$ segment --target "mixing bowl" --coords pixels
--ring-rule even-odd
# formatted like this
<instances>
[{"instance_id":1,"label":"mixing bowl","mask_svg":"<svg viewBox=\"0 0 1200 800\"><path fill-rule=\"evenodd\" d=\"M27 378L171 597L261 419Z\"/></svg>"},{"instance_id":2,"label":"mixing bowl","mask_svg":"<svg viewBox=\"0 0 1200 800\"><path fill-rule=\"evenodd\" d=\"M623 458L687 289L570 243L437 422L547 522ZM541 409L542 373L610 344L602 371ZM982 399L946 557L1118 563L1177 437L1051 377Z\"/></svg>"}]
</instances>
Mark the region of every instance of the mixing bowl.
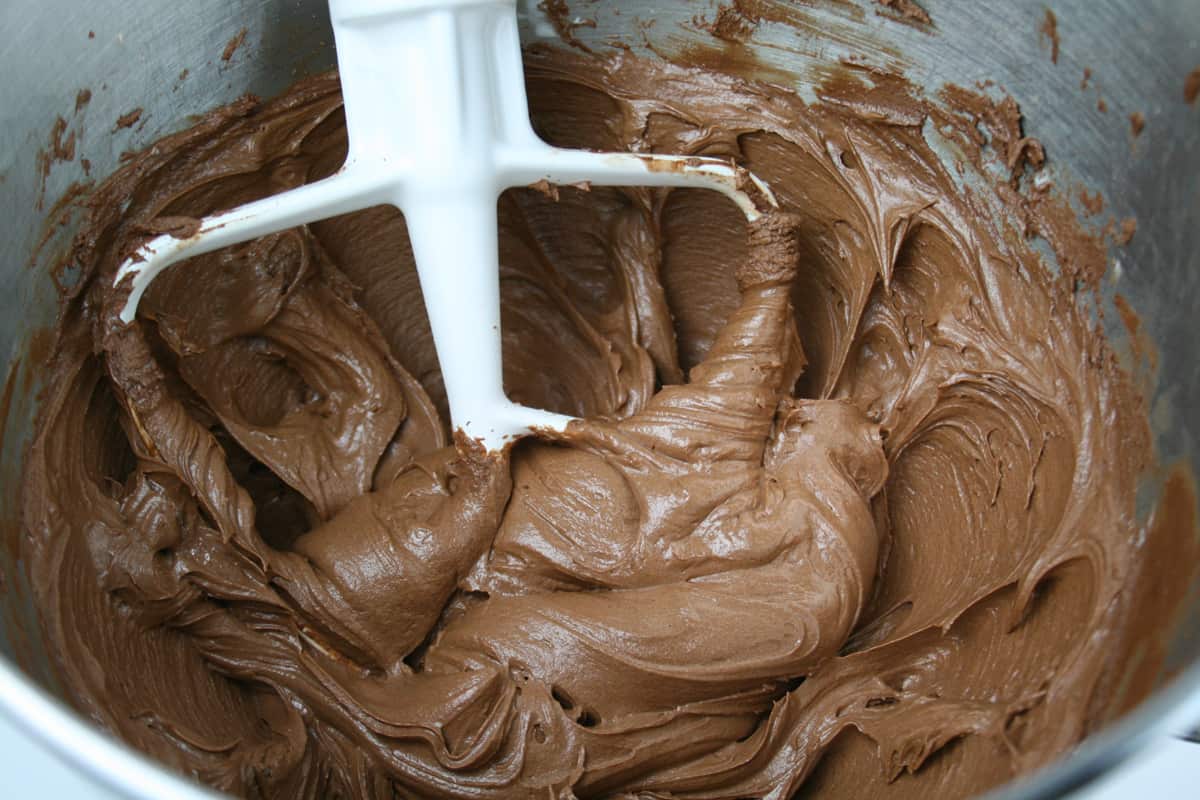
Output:
<instances>
[{"instance_id":1,"label":"mixing bowl","mask_svg":"<svg viewBox=\"0 0 1200 800\"><path fill-rule=\"evenodd\" d=\"M51 271L79 222L72 202L88 179L106 175L119 164L121 154L188 125L191 116L249 92L269 97L300 77L332 67L333 53L324 0L203 0L167 4L152 0L6 0L0 17L0 239L5 243L0 302L0 520L0 711L24 734L51 747L99 785L136 797L200 796L203 792L111 740L61 703L18 552L20 479L56 307L55 279L70 281L70 270ZM1185 103L1185 79L1200 63L1200 4L1191 0L1050 0L1057 29L1049 36L1044 0L992 4L923 0L935 27L907 23L867 0L794 3L792 25L762 25L751 44L738 50L737 68L792 83L803 95L827 64L848 56L904 72L914 83L933 91L947 81L967 86L990 79L1021 103L1028 131L1046 144L1056 187L1100 190L1114 218L1137 217L1137 236L1112 262L1104 282L1104 306L1119 291L1140 317L1142 346L1151 343L1157 361L1151 369L1131 363L1145 383L1159 461L1200 466L1200 366L1193 323L1200 293L1200 104ZM1154 695L1048 770L998 790L1001 796L1049 797L1087 783L1169 728L1200 718L1200 584L1193 584L1190 603L1171 631L1168 659ZM525 40L555 39L562 31L601 51L616 37L665 56L704 53L713 40L690 21L716 6L679 0L579 2L553 20L532 2L521 3ZM1126 332L1110 306L1104 318L1119 351ZM1148 478L1141 511L1153 506L1157 487ZM1129 129L1135 111L1146 121L1140 137Z\"/></svg>"}]
</instances>

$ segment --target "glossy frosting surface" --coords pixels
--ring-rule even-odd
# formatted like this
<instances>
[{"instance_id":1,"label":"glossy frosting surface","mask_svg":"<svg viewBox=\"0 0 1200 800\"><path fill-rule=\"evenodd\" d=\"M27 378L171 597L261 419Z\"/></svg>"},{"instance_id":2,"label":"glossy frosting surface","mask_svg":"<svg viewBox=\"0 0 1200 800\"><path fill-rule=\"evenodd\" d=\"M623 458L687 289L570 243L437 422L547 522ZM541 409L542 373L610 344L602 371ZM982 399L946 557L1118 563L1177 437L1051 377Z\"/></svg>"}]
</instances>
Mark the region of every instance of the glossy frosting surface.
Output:
<instances>
[{"instance_id":1,"label":"glossy frosting surface","mask_svg":"<svg viewBox=\"0 0 1200 800\"><path fill-rule=\"evenodd\" d=\"M586 418L559 437L532 439L491 457L453 436L401 215L385 207L336 218L193 260L155 282L133 327L121 327L112 276L125 255L156 231L330 174L345 155L337 78L309 79L273 101L226 108L135 157L97 191L74 254L86 277L65 302L54 378L25 474L25 553L66 687L83 712L141 749L211 785L248 797L639 797L964 796L1053 760L1126 703L1140 616L1128 586L1155 579L1133 504L1147 445L1145 417L1074 287L933 154L922 126L949 120L886 79L849 79L808 106L789 91L623 55L603 59L541 49L526 56L535 127L555 145L731 156L771 183L784 209L749 227L725 198L698 190L516 189L500 198L506 380L513 400ZM1037 142L1011 140L1003 157L1012 173L1040 165Z\"/></svg>"}]
</instances>

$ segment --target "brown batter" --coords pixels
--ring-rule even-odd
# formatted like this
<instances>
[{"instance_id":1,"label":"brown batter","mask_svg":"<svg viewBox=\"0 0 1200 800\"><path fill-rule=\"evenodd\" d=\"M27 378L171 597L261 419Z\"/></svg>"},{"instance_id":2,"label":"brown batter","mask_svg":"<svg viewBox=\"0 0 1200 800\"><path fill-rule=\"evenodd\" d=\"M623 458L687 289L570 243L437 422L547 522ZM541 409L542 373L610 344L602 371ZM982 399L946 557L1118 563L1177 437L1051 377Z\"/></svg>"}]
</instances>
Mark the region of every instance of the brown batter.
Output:
<instances>
[{"instance_id":1,"label":"brown batter","mask_svg":"<svg viewBox=\"0 0 1200 800\"><path fill-rule=\"evenodd\" d=\"M1033 250L947 172L921 135L926 107L890 89L829 92L812 108L787 91L620 55L609 60L537 50L526 59L536 126L554 144L732 156L771 183L786 211L748 227L733 204L712 192L562 188L557 200L527 189L500 199L506 376L514 400L588 418L568 431L493 456L448 437L445 400L400 214L383 208L333 219L205 257L156 281L131 328L115 320L123 295L110 287L117 263L150 234L331 173L345 154L337 79L311 79L270 103L242 102L145 151L99 189L75 255L88 277L65 304L56 374L26 471L26 555L66 686L81 710L137 747L210 784L244 796L789 798L797 790L830 796L963 797L1050 761L1124 706L1136 619L1127 591L1144 568L1133 494L1147 444L1143 415L1067 278L1055 279Z\"/></svg>"}]
</instances>

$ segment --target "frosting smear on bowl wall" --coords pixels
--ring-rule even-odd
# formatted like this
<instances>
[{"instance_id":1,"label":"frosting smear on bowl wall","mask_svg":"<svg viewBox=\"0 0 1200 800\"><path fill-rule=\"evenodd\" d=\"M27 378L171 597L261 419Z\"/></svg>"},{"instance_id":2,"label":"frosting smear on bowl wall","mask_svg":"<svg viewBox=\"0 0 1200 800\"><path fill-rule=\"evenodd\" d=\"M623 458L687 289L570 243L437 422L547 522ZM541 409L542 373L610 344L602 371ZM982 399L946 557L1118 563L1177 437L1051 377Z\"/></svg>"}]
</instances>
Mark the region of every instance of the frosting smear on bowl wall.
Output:
<instances>
[{"instance_id":1,"label":"frosting smear on bowl wall","mask_svg":"<svg viewBox=\"0 0 1200 800\"><path fill-rule=\"evenodd\" d=\"M307 79L271 102L241 101L138 154L96 190L72 256L86 276L64 299L54 372L24 476L24 552L69 696L85 714L163 763L244 797L619 797L964 796L1049 763L1142 696L1163 607L1139 602L1138 586L1182 594L1195 553L1150 561L1162 535L1135 515L1135 496L1150 446L1145 411L1090 314L1088 282L1103 272L1104 253L1053 200L1024 193L1023 173L1046 158L1005 111L965 92L937 108L887 76L839 81L811 105L785 89L621 53L606 57L535 48L525 58L535 128L554 145L732 157L770 183L783 209L749 225L730 201L703 191L570 187L508 191L499 202L506 385L514 401L584 418L567 429L492 454L448 431L445 397L400 212L386 207L355 213L217 252L154 282L133 325L121 325L114 271L149 236L194 228L194 219L321 178L343 163L346 141L336 75ZM978 154L986 123L1008 171L998 194L968 189L925 140L929 119ZM1043 233L1064 269L1049 267L1024 233Z\"/></svg>"}]
</instances>

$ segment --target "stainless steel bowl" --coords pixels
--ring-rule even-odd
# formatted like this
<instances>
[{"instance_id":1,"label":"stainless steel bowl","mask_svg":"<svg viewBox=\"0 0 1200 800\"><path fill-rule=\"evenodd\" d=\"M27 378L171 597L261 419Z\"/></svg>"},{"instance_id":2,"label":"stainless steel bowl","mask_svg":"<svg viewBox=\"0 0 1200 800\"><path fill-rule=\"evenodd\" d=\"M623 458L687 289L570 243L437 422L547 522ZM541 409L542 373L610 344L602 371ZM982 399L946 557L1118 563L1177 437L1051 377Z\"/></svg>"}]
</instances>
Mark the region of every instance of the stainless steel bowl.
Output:
<instances>
[{"instance_id":1,"label":"stainless steel bowl","mask_svg":"<svg viewBox=\"0 0 1200 800\"><path fill-rule=\"evenodd\" d=\"M0 238L5 244L0 303L0 631L0 709L19 730L52 748L96 784L135 798L208 795L108 738L60 702L17 551L22 456L32 430L45 332L57 310L50 268L73 234L78 218L54 203L87 175L104 176L118 165L120 154L187 125L190 116L250 92L269 97L299 77L332 67L333 51L324 0L198 0L172 4L154 0L5 0L0 15ZM1165 462L1185 461L1200 469L1200 362L1194 321L1200 302L1200 108L1183 102L1184 77L1200 63L1200 2L1193 0L1023 0L1000 4L951 0L921 0L936 22L933 34L881 16L871 0L795 4L809 25L760 29L756 57L775 77L790 76L802 92L823 65L844 55L865 56L868 62L901 66L912 80L927 88L992 79L1021 103L1029 132L1045 142L1058 186L1082 185L1102 191L1114 216L1137 216L1138 235L1109 272L1105 292L1120 291L1136 309L1160 356L1150 403L1159 457ZM1145 703L1052 768L998 792L999 796L1055 797L1102 774L1169 727L1200 718L1200 585L1173 641L1160 689ZM576 29L574 35L601 50L613 35L669 55L709 41L687 21L717 4L681 0L577 0L571 5L598 24ZM533 0L521 0L525 39L554 38L554 29ZM1062 49L1055 64L1040 30L1048 3L1056 14ZM1128 116L1135 111L1145 115L1146 130L1132 147ZM243 27L249 32L242 47L224 59L225 46ZM65 156L74 132L74 158L56 158L52 130L61 116L58 156ZM138 123L117 130L116 119L140 106ZM75 111L81 89L91 90L91 100ZM1085 67L1092 72L1088 91L1079 88Z\"/></svg>"}]
</instances>

